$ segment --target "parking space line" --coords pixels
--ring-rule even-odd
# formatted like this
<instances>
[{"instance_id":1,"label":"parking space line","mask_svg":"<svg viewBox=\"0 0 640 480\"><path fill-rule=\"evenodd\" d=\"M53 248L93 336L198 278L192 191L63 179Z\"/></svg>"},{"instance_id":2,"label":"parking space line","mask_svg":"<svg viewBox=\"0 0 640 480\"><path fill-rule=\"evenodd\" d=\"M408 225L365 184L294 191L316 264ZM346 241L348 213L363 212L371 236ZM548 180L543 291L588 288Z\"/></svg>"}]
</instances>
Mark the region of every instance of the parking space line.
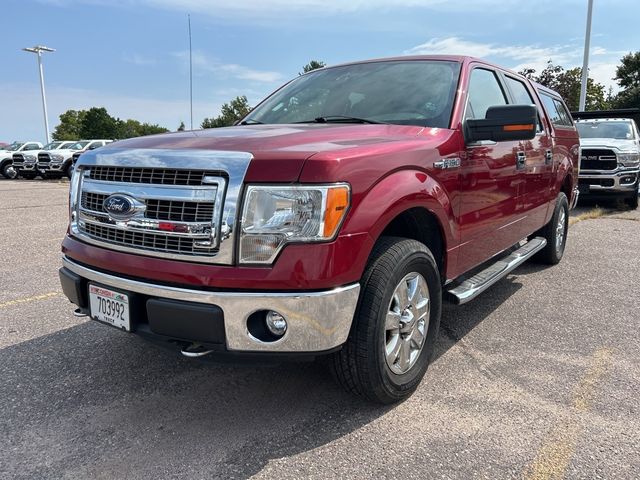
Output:
<instances>
[{"instance_id":1,"label":"parking space line","mask_svg":"<svg viewBox=\"0 0 640 480\"><path fill-rule=\"evenodd\" d=\"M559 422L547 435L537 453L535 460L525 471L523 476L525 480L550 480L563 479L570 462L574 454L583 426L582 415L590 410L596 395L599 384L611 365L613 354L612 350L607 348L600 348L592 355L589 369L574 390L571 405L571 409L566 418Z\"/></svg>"},{"instance_id":2,"label":"parking space line","mask_svg":"<svg viewBox=\"0 0 640 480\"><path fill-rule=\"evenodd\" d=\"M0 303L0 308L3 308L15 305L20 304L28 303L36 301L43 300L59 296L61 295L61 292L51 292L44 294L35 296L19 298L14 300L9 301Z\"/></svg>"}]
</instances>

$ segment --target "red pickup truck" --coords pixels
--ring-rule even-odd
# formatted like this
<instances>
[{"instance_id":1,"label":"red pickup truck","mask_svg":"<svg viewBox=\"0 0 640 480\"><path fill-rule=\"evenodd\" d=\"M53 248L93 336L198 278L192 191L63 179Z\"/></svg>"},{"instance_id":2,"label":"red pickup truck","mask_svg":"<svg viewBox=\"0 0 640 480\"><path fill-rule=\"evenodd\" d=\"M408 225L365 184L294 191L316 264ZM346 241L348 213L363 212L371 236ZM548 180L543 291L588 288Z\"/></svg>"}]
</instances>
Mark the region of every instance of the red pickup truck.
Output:
<instances>
[{"instance_id":1,"label":"red pickup truck","mask_svg":"<svg viewBox=\"0 0 640 480\"><path fill-rule=\"evenodd\" d=\"M273 93L236 126L131 139L81 155L70 186L70 226L62 247L64 262L59 274L65 295L78 307L75 313L180 349L186 357L225 355L259 360L326 356L338 380L349 390L379 403L393 403L413 393L427 370L437 336L443 298L459 304L469 301L530 257L552 265L562 258L567 237L568 215L577 198L579 140L570 115L559 95L514 73L478 59L459 56L419 56L366 61L320 69L298 77Z\"/></svg>"}]
</instances>

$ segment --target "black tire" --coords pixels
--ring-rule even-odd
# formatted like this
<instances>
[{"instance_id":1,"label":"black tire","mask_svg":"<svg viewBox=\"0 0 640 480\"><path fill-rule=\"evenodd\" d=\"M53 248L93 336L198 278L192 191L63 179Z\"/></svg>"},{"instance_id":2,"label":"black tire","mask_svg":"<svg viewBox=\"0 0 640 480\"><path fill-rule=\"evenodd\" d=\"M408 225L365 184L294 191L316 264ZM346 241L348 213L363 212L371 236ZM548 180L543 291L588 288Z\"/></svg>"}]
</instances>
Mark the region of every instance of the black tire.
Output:
<instances>
[{"instance_id":1,"label":"black tire","mask_svg":"<svg viewBox=\"0 0 640 480\"><path fill-rule=\"evenodd\" d=\"M376 403L391 404L407 398L415 391L426 372L432 356L440 322L442 299L440 276L435 259L425 245L414 240L392 237L383 237L376 244L362 278L359 302L348 339L342 349L331 356L329 362L332 372L339 383L348 391L366 398ZM429 297L429 308L424 316L426 333L421 348L415 354L415 360L405 373L392 372L387 360L388 331L385 325L387 315L391 307L394 293L405 278L415 273L419 274L425 281ZM397 342L402 338L398 329Z\"/></svg>"},{"instance_id":2,"label":"black tire","mask_svg":"<svg viewBox=\"0 0 640 480\"><path fill-rule=\"evenodd\" d=\"M626 199L626 203L629 208L633 210L637 209L639 205L639 196L638 198L639 193L638 189L636 189L635 194L630 197Z\"/></svg>"},{"instance_id":3,"label":"black tire","mask_svg":"<svg viewBox=\"0 0 640 480\"><path fill-rule=\"evenodd\" d=\"M9 179L13 179L17 177L17 172L12 167L12 162L10 161L6 161L6 162L2 164L0 172L4 178Z\"/></svg>"},{"instance_id":4,"label":"black tire","mask_svg":"<svg viewBox=\"0 0 640 480\"><path fill-rule=\"evenodd\" d=\"M542 237L546 239L547 245L533 257L533 260L539 263L551 265L558 264L561 260L565 250L569 224L569 205L566 195L561 191L557 198L554 212L549 222L541 229L530 237ZM558 227L560 223L560 218L564 212L564 221L563 236L561 241L558 245L557 239Z\"/></svg>"},{"instance_id":5,"label":"black tire","mask_svg":"<svg viewBox=\"0 0 640 480\"><path fill-rule=\"evenodd\" d=\"M66 176L69 179L71 179L73 173L74 167L74 166L73 162L70 161L63 169L64 175L62 176Z\"/></svg>"}]
</instances>

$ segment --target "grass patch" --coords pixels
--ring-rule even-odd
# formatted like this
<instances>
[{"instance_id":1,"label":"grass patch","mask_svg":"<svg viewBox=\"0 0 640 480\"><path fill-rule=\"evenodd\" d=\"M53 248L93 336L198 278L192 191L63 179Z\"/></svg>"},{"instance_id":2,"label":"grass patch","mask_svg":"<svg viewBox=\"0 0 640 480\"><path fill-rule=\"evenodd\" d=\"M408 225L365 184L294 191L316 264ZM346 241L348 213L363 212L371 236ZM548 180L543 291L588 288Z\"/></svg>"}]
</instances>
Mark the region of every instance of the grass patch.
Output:
<instances>
[{"instance_id":1,"label":"grass patch","mask_svg":"<svg viewBox=\"0 0 640 480\"><path fill-rule=\"evenodd\" d=\"M595 219L603 217L607 212L600 207L595 207L595 208L587 212L581 214L577 216L570 218L570 226L583 220Z\"/></svg>"}]
</instances>

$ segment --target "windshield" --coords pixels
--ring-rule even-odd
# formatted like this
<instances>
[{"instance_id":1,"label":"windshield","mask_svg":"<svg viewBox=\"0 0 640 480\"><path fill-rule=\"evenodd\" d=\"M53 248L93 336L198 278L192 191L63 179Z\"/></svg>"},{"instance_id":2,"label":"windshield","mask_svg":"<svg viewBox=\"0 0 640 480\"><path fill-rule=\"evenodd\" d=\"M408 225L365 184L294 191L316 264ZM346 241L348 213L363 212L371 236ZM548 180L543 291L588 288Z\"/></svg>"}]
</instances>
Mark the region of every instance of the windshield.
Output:
<instances>
[{"instance_id":1,"label":"windshield","mask_svg":"<svg viewBox=\"0 0 640 480\"><path fill-rule=\"evenodd\" d=\"M89 142L87 141L83 141L85 142L78 142L74 144L69 147L68 148L72 150L81 150L83 149L87 146Z\"/></svg>"},{"instance_id":2,"label":"windshield","mask_svg":"<svg viewBox=\"0 0 640 480\"><path fill-rule=\"evenodd\" d=\"M43 147L43 150L53 150L59 147L62 143L63 142L51 142Z\"/></svg>"},{"instance_id":3,"label":"windshield","mask_svg":"<svg viewBox=\"0 0 640 480\"><path fill-rule=\"evenodd\" d=\"M459 63L446 61L391 61L387 62L374 62L321 69L295 79L275 93L252 111L244 120L248 123L283 124L313 122L321 117L352 117L373 122L448 128L460 69Z\"/></svg>"},{"instance_id":4,"label":"windshield","mask_svg":"<svg viewBox=\"0 0 640 480\"><path fill-rule=\"evenodd\" d=\"M597 122L578 122L576 125L580 138L609 138L625 140L630 140L634 139L634 133L631 123L627 121L617 121Z\"/></svg>"},{"instance_id":5,"label":"windshield","mask_svg":"<svg viewBox=\"0 0 640 480\"><path fill-rule=\"evenodd\" d=\"M10 151L16 151L25 144L23 143L25 142L15 142L6 147L5 150Z\"/></svg>"}]
</instances>

